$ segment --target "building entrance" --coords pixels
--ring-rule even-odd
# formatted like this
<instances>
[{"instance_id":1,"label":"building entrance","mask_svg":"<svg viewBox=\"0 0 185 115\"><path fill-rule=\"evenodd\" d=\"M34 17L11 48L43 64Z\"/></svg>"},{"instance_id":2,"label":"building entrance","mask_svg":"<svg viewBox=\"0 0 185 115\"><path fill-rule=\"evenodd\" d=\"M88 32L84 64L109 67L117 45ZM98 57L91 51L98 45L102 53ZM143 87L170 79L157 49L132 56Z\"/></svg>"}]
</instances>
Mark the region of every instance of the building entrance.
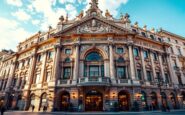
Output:
<instances>
[{"instance_id":1,"label":"building entrance","mask_svg":"<svg viewBox=\"0 0 185 115\"><path fill-rule=\"evenodd\" d=\"M103 97L102 93L99 92L95 90L91 90L93 91L89 91L86 95L85 100L85 111L102 111L103 109Z\"/></svg>"}]
</instances>

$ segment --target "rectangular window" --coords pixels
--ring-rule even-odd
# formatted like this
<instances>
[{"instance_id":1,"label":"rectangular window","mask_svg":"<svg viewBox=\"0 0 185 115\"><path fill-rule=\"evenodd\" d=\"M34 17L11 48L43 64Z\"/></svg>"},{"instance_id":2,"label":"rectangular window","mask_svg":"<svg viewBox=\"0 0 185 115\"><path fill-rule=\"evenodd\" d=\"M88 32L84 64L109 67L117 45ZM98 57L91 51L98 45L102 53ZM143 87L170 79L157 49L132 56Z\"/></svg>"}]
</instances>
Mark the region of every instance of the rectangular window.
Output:
<instances>
[{"instance_id":1,"label":"rectangular window","mask_svg":"<svg viewBox=\"0 0 185 115\"><path fill-rule=\"evenodd\" d=\"M170 82L169 77L169 76L166 72L165 75L165 82L168 83Z\"/></svg>"},{"instance_id":2,"label":"rectangular window","mask_svg":"<svg viewBox=\"0 0 185 115\"><path fill-rule=\"evenodd\" d=\"M52 51L48 51L47 55L48 59L52 59L53 57L53 52Z\"/></svg>"},{"instance_id":3,"label":"rectangular window","mask_svg":"<svg viewBox=\"0 0 185 115\"><path fill-rule=\"evenodd\" d=\"M153 53L153 57L156 62L158 59L158 57L157 53Z\"/></svg>"},{"instance_id":4,"label":"rectangular window","mask_svg":"<svg viewBox=\"0 0 185 115\"><path fill-rule=\"evenodd\" d=\"M166 59L164 55L162 55L161 58L162 58L162 62L165 63L166 63Z\"/></svg>"},{"instance_id":5,"label":"rectangular window","mask_svg":"<svg viewBox=\"0 0 185 115\"><path fill-rule=\"evenodd\" d=\"M42 60L42 55L38 55L37 60L37 62L41 62Z\"/></svg>"},{"instance_id":6,"label":"rectangular window","mask_svg":"<svg viewBox=\"0 0 185 115\"><path fill-rule=\"evenodd\" d=\"M160 82L160 73L158 72L156 72L157 82Z\"/></svg>"},{"instance_id":7,"label":"rectangular window","mask_svg":"<svg viewBox=\"0 0 185 115\"><path fill-rule=\"evenodd\" d=\"M146 37L146 34L143 32L141 32L142 36Z\"/></svg>"},{"instance_id":8,"label":"rectangular window","mask_svg":"<svg viewBox=\"0 0 185 115\"><path fill-rule=\"evenodd\" d=\"M45 82L49 82L51 77L51 72L49 71L47 72L46 73L46 77L44 81Z\"/></svg>"},{"instance_id":9,"label":"rectangular window","mask_svg":"<svg viewBox=\"0 0 185 115\"><path fill-rule=\"evenodd\" d=\"M71 75L71 67L65 67L64 70L63 79L70 79Z\"/></svg>"},{"instance_id":10,"label":"rectangular window","mask_svg":"<svg viewBox=\"0 0 185 115\"><path fill-rule=\"evenodd\" d=\"M147 71L147 81L151 82L152 80L152 78L151 71Z\"/></svg>"},{"instance_id":11,"label":"rectangular window","mask_svg":"<svg viewBox=\"0 0 185 115\"><path fill-rule=\"evenodd\" d=\"M153 35L150 35L150 37L152 40L156 40L155 39Z\"/></svg>"},{"instance_id":12,"label":"rectangular window","mask_svg":"<svg viewBox=\"0 0 185 115\"><path fill-rule=\"evenodd\" d=\"M147 59L148 57L148 51L146 51L142 52L144 53L144 59Z\"/></svg>"},{"instance_id":13,"label":"rectangular window","mask_svg":"<svg viewBox=\"0 0 185 115\"><path fill-rule=\"evenodd\" d=\"M178 48L178 54L181 55L182 55L180 48Z\"/></svg>"},{"instance_id":14,"label":"rectangular window","mask_svg":"<svg viewBox=\"0 0 185 115\"><path fill-rule=\"evenodd\" d=\"M33 84L35 84L39 83L40 78L40 74L36 74L35 77Z\"/></svg>"},{"instance_id":15,"label":"rectangular window","mask_svg":"<svg viewBox=\"0 0 185 115\"><path fill-rule=\"evenodd\" d=\"M134 57L139 57L139 53L138 48L134 48L133 51L134 49Z\"/></svg>"},{"instance_id":16,"label":"rectangular window","mask_svg":"<svg viewBox=\"0 0 185 115\"><path fill-rule=\"evenodd\" d=\"M123 48L117 48L117 52L118 54L122 54L124 52Z\"/></svg>"},{"instance_id":17,"label":"rectangular window","mask_svg":"<svg viewBox=\"0 0 185 115\"><path fill-rule=\"evenodd\" d=\"M175 41L178 45L178 41L176 40Z\"/></svg>"},{"instance_id":18,"label":"rectangular window","mask_svg":"<svg viewBox=\"0 0 185 115\"><path fill-rule=\"evenodd\" d=\"M117 77L121 79L126 79L126 68L124 67L117 67Z\"/></svg>"},{"instance_id":19,"label":"rectangular window","mask_svg":"<svg viewBox=\"0 0 185 115\"><path fill-rule=\"evenodd\" d=\"M142 80L142 74L140 69L137 69L137 78L135 79L139 80Z\"/></svg>"},{"instance_id":20,"label":"rectangular window","mask_svg":"<svg viewBox=\"0 0 185 115\"><path fill-rule=\"evenodd\" d=\"M168 38L168 42L172 41L170 40L172 39Z\"/></svg>"},{"instance_id":21,"label":"rectangular window","mask_svg":"<svg viewBox=\"0 0 185 115\"><path fill-rule=\"evenodd\" d=\"M90 68L88 69L90 69L89 73L90 75L88 76L93 77L98 77L99 75L99 66L90 66Z\"/></svg>"},{"instance_id":22,"label":"rectangular window","mask_svg":"<svg viewBox=\"0 0 185 115\"><path fill-rule=\"evenodd\" d=\"M173 55L174 52L172 47L170 47L171 52Z\"/></svg>"},{"instance_id":23,"label":"rectangular window","mask_svg":"<svg viewBox=\"0 0 185 115\"><path fill-rule=\"evenodd\" d=\"M71 54L71 49L65 49L65 54Z\"/></svg>"},{"instance_id":24,"label":"rectangular window","mask_svg":"<svg viewBox=\"0 0 185 115\"><path fill-rule=\"evenodd\" d=\"M174 64L174 67L178 67L177 66L176 60L173 60Z\"/></svg>"}]
</instances>

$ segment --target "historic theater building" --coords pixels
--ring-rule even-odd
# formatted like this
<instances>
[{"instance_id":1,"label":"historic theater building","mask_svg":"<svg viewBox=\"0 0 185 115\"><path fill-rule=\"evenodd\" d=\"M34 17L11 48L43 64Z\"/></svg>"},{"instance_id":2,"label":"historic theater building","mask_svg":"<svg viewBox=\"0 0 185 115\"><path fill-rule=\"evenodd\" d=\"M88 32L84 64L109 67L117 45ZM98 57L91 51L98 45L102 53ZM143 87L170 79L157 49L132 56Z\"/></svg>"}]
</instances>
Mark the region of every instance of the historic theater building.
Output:
<instances>
[{"instance_id":1,"label":"historic theater building","mask_svg":"<svg viewBox=\"0 0 185 115\"><path fill-rule=\"evenodd\" d=\"M81 12L75 19L69 20L61 15L57 28L51 28L46 32L39 32L22 42L17 46L18 50L16 53L4 50L0 54L0 106L5 105L8 109L31 110L32 105L36 106L34 111L41 111L45 105L48 111L105 111L117 110L121 111L146 110L154 110L161 109L161 105L168 106L172 109L179 109L185 107L185 39L182 37L164 30L157 32L153 29L148 31L146 26L140 28L137 22L132 25L128 14L122 15L120 19L116 19L110 14L108 10L104 14L98 7L98 0L91 0L90 7L85 13Z\"/></svg>"}]
</instances>

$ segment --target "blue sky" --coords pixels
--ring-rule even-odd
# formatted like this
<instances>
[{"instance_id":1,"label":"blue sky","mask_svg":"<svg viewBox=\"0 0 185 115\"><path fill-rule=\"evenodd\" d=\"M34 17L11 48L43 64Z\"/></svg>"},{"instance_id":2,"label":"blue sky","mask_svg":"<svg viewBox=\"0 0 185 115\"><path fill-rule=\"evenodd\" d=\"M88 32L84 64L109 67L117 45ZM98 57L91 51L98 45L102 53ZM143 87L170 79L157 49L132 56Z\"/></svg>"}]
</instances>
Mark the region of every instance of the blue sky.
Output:
<instances>
[{"instance_id":1,"label":"blue sky","mask_svg":"<svg viewBox=\"0 0 185 115\"><path fill-rule=\"evenodd\" d=\"M0 35L1 33L0 40L0 49L11 49L15 50L18 43L24 40L30 36L34 33L38 32L39 30L46 31L50 25L55 28L58 22L58 18L62 15L66 15L68 12L70 20L71 19L75 18L82 9L85 10L89 7L88 3L92 0L0 0ZM126 12L130 14L130 19L131 17L132 24L137 21L140 27L142 27L146 24L149 31L153 27L156 29L162 28L182 36L185 36L185 0L99 0L99 5L100 9L105 12L106 8L112 13L115 18L119 18L121 13L125 14Z\"/></svg>"}]
</instances>

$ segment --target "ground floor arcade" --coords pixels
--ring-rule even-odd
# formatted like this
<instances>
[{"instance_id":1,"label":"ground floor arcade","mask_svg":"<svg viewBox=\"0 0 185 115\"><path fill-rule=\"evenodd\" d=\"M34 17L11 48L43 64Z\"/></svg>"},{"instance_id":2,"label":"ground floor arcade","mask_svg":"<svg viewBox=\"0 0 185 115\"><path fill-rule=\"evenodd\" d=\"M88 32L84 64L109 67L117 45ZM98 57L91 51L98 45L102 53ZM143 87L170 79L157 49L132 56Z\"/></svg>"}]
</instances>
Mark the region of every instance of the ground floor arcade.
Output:
<instances>
[{"instance_id":1,"label":"ground floor arcade","mask_svg":"<svg viewBox=\"0 0 185 115\"><path fill-rule=\"evenodd\" d=\"M154 88L132 87L121 87L99 86L78 86L80 87L57 88L54 90L37 90L29 92L27 97L24 92L20 92L12 94L6 95L8 94L1 95L0 101L0 105L6 104L7 108L11 109L24 110L31 110L34 105L34 111L42 111L46 106L48 111L116 111L139 111L156 110L161 109L161 105L168 106L172 109L185 108L185 91L175 91L172 89L168 89L160 91L158 88Z\"/></svg>"}]
</instances>

